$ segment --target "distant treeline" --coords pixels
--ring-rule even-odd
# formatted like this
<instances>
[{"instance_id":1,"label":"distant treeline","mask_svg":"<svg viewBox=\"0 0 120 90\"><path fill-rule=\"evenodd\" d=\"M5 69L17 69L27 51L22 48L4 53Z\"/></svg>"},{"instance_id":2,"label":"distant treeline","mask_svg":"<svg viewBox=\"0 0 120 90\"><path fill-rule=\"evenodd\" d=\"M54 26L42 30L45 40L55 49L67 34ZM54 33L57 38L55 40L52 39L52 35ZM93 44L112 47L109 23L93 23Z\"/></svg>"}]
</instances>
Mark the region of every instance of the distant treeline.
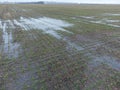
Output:
<instances>
[{"instance_id":1,"label":"distant treeline","mask_svg":"<svg viewBox=\"0 0 120 90\"><path fill-rule=\"evenodd\" d=\"M43 1L40 1L36 2L4 2L0 3L1 4L78 4L76 3L71 3L59 2L55 2Z\"/></svg>"},{"instance_id":2,"label":"distant treeline","mask_svg":"<svg viewBox=\"0 0 120 90\"><path fill-rule=\"evenodd\" d=\"M18 4L45 4L45 2L43 1L39 1L41 2L18 2Z\"/></svg>"}]
</instances>

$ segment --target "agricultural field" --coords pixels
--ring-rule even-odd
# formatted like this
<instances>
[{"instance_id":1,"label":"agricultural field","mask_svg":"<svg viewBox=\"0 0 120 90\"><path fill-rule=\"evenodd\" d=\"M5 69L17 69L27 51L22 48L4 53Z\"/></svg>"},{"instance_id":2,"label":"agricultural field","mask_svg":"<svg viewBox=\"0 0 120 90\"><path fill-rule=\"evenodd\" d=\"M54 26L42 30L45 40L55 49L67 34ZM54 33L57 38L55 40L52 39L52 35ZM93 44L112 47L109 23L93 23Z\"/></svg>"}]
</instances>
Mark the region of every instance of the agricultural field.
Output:
<instances>
[{"instance_id":1,"label":"agricultural field","mask_svg":"<svg viewBox=\"0 0 120 90\"><path fill-rule=\"evenodd\" d=\"M9 5L0 5L0 90L120 90L120 6L118 5L57 5L37 5L13 4Z\"/></svg>"}]
</instances>

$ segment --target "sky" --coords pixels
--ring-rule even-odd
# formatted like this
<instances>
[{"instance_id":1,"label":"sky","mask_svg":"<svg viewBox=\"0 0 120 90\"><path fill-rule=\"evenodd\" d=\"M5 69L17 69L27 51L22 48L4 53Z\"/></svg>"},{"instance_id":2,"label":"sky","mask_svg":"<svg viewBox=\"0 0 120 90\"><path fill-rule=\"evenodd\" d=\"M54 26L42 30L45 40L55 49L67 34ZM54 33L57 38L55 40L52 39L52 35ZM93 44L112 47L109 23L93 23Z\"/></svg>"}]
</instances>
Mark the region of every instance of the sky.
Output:
<instances>
[{"instance_id":1,"label":"sky","mask_svg":"<svg viewBox=\"0 0 120 90\"><path fill-rule=\"evenodd\" d=\"M0 0L0 2L8 1L11 2L25 2L38 1L49 1L62 2L68 2L81 3L95 3L108 4L120 4L120 0Z\"/></svg>"}]
</instances>

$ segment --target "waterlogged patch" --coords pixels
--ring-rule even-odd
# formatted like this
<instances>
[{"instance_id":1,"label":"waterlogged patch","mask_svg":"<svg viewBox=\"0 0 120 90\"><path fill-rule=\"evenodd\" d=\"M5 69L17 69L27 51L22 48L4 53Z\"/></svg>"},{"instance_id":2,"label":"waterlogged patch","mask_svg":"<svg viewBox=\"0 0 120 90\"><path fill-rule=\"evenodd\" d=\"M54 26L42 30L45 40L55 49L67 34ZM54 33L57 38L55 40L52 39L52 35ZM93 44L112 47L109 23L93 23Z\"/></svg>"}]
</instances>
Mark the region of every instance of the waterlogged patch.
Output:
<instances>
[{"instance_id":1,"label":"waterlogged patch","mask_svg":"<svg viewBox=\"0 0 120 90\"><path fill-rule=\"evenodd\" d=\"M48 30L44 33L46 34L46 33L51 35L57 38L57 39L61 39L62 37L62 35L61 35L56 32L52 30Z\"/></svg>"},{"instance_id":2,"label":"waterlogged patch","mask_svg":"<svg viewBox=\"0 0 120 90\"><path fill-rule=\"evenodd\" d=\"M14 24L20 27L25 30L27 30L27 28L21 23L16 20L13 20Z\"/></svg>"},{"instance_id":3,"label":"waterlogged patch","mask_svg":"<svg viewBox=\"0 0 120 90\"><path fill-rule=\"evenodd\" d=\"M88 19L94 19L96 17L94 16L80 16L81 18Z\"/></svg>"},{"instance_id":4,"label":"waterlogged patch","mask_svg":"<svg viewBox=\"0 0 120 90\"><path fill-rule=\"evenodd\" d=\"M99 57L95 57L94 61L93 59L93 64L98 66L98 65L102 63L106 64L112 68L116 70L120 71L120 63L116 60L118 59L110 56L101 56Z\"/></svg>"},{"instance_id":5,"label":"waterlogged patch","mask_svg":"<svg viewBox=\"0 0 120 90\"><path fill-rule=\"evenodd\" d=\"M60 31L65 32L72 34L73 34L73 33L63 28L68 27L69 27L73 25L74 24L70 24L64 21L51 18L46 17L38 18L39 19L31 18L27 18L21 17L19 21L15 20L14 21L15 24L19 26L25 30L34 30L32 29L38 30L42 30L43 32L43 33L51 35L58 39L60 39L66 42L68 46L69 47L74 48L78 50L82 50L85 48L83 48L80 46L79 46L73 42L70 41L64 38L66 37L56 31Z\"/></svg>"},{"instance_id":6,"label":"waterlogged patch","mask_svg":"<svg viewBox=\"0 0 120 90\"><path fill-rule=\"evenodd\" d=\"M119 28L120 26L120 25L116 24L119 23L120 21L120 20L115 20L104 18L103 18L99 20L96 20L98 19L94 17L96 16L80 16L81 18L86 19L84 20L92 23L101 24L102 24L110 26L117 28ZM120 16L120 14L114 14L110 13L106 13L102 15L107 16ZM75 19L75 18L76 17L72 18ZM79 20L79 22L80 22L80 21Z\"/></svg>"},{"instance_id":7,"label":"waterlogged patch","mask_svg":"<svg viewBox=\"0 0 120 90\"><path fill-rule=\"evenodd\" d=\"M94 21L88 21L92 23L102 24L110 26L117 28L119 28L120 26L113 23L119 23L120 21L120 20L114 20L104 19L100 19L102 20Z\"/></svg>"},{"instance_id":8,"label":"waterlogged patch","mask_svg":"<svg viewBox=\"0 0 120 90\"><path fill-rule=\"evenodd\" d=\"M73 25L71 24L70 24L64 21L60 20L58 20L50 18L45 17L36 19L34 18L27 18L21 17L19 21L19 23L20 23L26 27L30 27L27 29L45 29L43 30L50 29L59 30L66 31L66 30L62 28L64 27L68 27Z\"/></svg>"},{"instance_id":9,"label":"waterlogged patch","mask_svg":"<svg viewBox=\"0 0 120 90\"><path fill-rule=\"evenodd\" d=\"M98 23L116 23L120 22L120 20L110 20L106 18L104 19L102 19L94 22Z\"/></svg>"},{"instance_id":10,"label":"waterlogged patch","mask_svg":"<svg viewBox=\"0 0 120 90\"><path fill-rule=\"evenodd\" d=\"M22 9L22 11L26 12L27 10L26 9Z\"/></svg>"},{"instance_id":11,"label":"waterlogged patch","mask_svg":"<svg viewBox=\"0 0 120 90\"><path fill-rule=\"evenodd\" d=\"M72 48L73 48L79 51L84 50L84 48L80 46L73 42L72 42L69 40L65 38L61 39L66 42L68 46L66 47L67 49Z\"/></svg>"},{"instance_id":12,"label":"waterlogged patch","mask_svg":"<svg viewBox=\"0 0 120 90\"><path fill-rule=\"evenodd\" d=\"M118 12L117 14L111 13L104 13L103 16L120 16L120 14Z\"/></svg>"},{"instance_id":13,"label":"waterlogged patch","mask_svg":"<svg viewBox=\"0 0 120 90\"><path fill-rule=\"evenodd\" d=\"M36 18L27 18L21 17L20 20L16 21L18 20L14 20L14 24L20 27L24 30L34 30L32 29L38 30L42 30L43 32L44 33L49 34L59 39L63 37L59 36L61 35L57 33L57 31L61 31L69 33L73 33L69 31L64 29L66 27L72 26L72 24L70 24L64 21L51 18L45 17L34 19Z\"/></svg>"},{"instance_id":14,"label":"waterlogged patch","mask_svg":"<svg viewBox=\"0 0 120 90\"><path fill-rule=\"evenodd\" d=\"M0 25L0 27L3 31L2 38L3 36L3 50L5 55L8 55L6 57L11 58L15 57L14 58L18 57L19 52L18 51L18 47L21 45L17 43L13 43L13 39L12 32L7 30L9 28L10 29L11 28L15 28L13 24L10 20L9 20L2 22L1 20ZM2 25L2 23L3 23L3 24Z\"/></svg>"},{"instance_id":15,"label":"waterlogged patch","mask_svg":"<svg viewBox=\"0 0 120 90\"><path fill-rule=\"evenodd\" d=\"M2 28L2 21L0 19L0 28Z\"/></svg>"},{"instance_id":16,"label":"waterlogged patch","mask_svg":"<svg viewBox=\"0 0 120 90\"><path fill-rule=\"evenodd\" d=\"M34 19L36 18L28 18L20 17L20 19L18 20L8 20L4 21L5 23L4 27L3 25L2 27L2 22L0 22L0 27L3 28L3 34L4 42L5 52L8 53L8 51L15 51L19 46L19 44L15 43L13 45L12 40L12 33L10 34L9 35L6 31L6 27L12 28L13 29L17 27L15 26L19 26L22 29L27 31L30 30L39 30L43 31L43 34L48 34L58 39L65 41L67 45L68 46L66 47L73 48L80 51L80 50L84 50L84 48L65 38L67 36L65 36L57 32L60 31L68 33L73 34L73 33L63 28L73 26L73 24L68 23L64 21L51 18L45 17ZM17 56L18 53L14 54ZM9 47L10 45L10 49Z\"/></svg>"},{"instance_id":17,"label":"waterlogged patch","mask_svg":"<svg viewBox=\"0 0 120 90\"><path fill-rule=\"evenodd\" d=\"M0 21L0 26L3 30L4 48L5 46L4 50L5 48L5 53L7 53L12 52L15 56L13 57L17 56L18 53L17 52L15 53L11 51L16 51L16 50L20 45L17 43L12 43L12 33L9 34L6 30L7 27L8 29L8 27L12 29L16 28L16 26L18 26L22 29L27 31L30 30L39 30L43 31L44 34L48 34L58 39L62 40L66 42L68 46L66 47L74 48L78 50L81 50L85 49L83 48L80 46L79 46L73 42L69 41L70 40L65 39L65 36L57 32L60 31L68 33L73 34L73 33L63 28L73 26L73 24L68 23L64 21L51 18L45 17L34 19L36 18L28 18L20 17L20 19L18 20L15 19L13 20ZM4 25L1 24L4 22Z\"/></svg>"},{"instance_id":18,"label":"waterlogged patch","mask_svg":"<svg viewBox=\"0 0 120 90\"><path fill-rule=\"evenodd\" d=\"M115 23L120 22L120 20L106 20L106 22L110 23L114 23L117 22Z\"/></svg>"}]
</instances>

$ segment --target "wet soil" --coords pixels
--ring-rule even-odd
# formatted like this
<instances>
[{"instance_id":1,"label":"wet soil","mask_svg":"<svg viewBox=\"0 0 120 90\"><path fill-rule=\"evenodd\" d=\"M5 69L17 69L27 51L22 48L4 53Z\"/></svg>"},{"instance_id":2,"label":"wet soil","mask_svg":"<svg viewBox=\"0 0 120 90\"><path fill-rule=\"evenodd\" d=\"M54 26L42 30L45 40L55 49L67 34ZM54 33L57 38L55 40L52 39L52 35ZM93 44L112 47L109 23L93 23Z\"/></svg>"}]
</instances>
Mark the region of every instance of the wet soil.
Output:
<instances>
[{"instance_id":1,"label":"wet soil","mask_svg":"<svg viewBox=\"0 0 120 90\"><path fill-rule=\"evenodd\" d=\"M25 17L21 15L26 12L24 11L26 10L13 7L9 7L8 5L5 5L0 16L0 29L2 33L0 38L2 43L0 46L0 85L0 89L5 90L89 90L87 89L94 90L106 90L106 88L115 90L119 89L119 81L116 81L116 77L113 81L111 85L112 76L118 77L120 70L120 39L120 35L119 30L110 32L108 31L89 32L84 34L80 33L74 33L68 29L75 26L74 24L58 19L47 17L41 17L37 18L33 17ZM97 24L104 24L109 26L113 26L115 28L114 24L109 24L117 21L107 19L103 20L103 19L97 21L94 16L79 16L79 18L85 19L86 22Z\"/></svg>"}]
</instances>

